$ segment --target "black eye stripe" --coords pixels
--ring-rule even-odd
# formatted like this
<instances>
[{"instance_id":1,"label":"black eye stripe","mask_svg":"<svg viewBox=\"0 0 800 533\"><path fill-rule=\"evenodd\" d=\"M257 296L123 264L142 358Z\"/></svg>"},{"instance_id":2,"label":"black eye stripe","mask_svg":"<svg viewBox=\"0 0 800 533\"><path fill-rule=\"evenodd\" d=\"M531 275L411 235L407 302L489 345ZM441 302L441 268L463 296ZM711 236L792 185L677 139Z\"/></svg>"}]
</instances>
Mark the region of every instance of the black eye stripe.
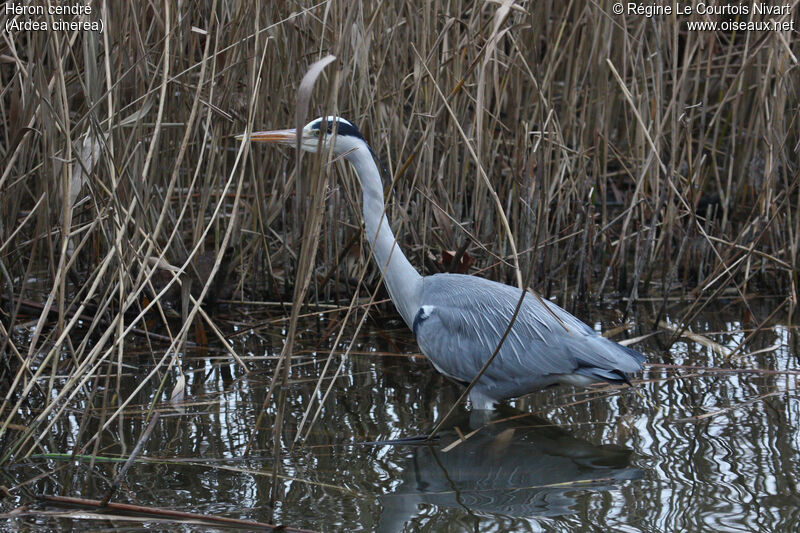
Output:
<instances>
[{"instance_id":1,"label":"black eye stripe","mask_svg":"<svg viewBox=\"0 0 800 533\"><path fill-rule=\"evenodd\" d=\"M327 133L330 134L333 129L333 123L337 122L337 136L342 137L348 136L357 138L363 140L371 155L378 161L381 170L380 174L382 179L385 183L391 184L391 177L385 165L376 152L368 144L356 126L343 119L335 117L326 120L321 118L314 121L308 127L318 135L322 122L326 122Z\"/></svg>"},{"instance_id":2,"label":"black eye stripe","mask_svg":"<svg viewBox=\"0 0 800 533\"><path fill-rule=\"evenodd\" d=\"M333 130L333 124L334 120L337 124L336 131L338 136L350 136L363 139L363 137L358 128L346 121L337 119L327 121L326 122L327 133L331 134ZM310 128L314 130L319 130L322 122L322 120L315 122Z\"/></svg>"}]
</instances>

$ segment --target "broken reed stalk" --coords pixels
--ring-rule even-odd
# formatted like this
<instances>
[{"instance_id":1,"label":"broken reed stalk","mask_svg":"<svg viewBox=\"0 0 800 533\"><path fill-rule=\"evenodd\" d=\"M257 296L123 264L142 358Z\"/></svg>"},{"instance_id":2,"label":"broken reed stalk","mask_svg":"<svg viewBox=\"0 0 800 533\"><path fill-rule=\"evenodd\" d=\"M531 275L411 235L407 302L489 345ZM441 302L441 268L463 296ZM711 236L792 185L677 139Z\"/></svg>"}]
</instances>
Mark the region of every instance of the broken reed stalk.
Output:
<instances>
[{"instance_id":1,"label":"broken reed stalk","mask_svg":"<svg viewBox=\"0 0 800 533\"><path fill-rule=\"evenodd\" d=\"M267 397L268 399L279 379L280 394L273 431L273 480L271 499L273 503L282 499L282 484L278 483L278 471L282 449L283 427L290 367L298 321L314 271L315 261L319 244L319 236L324 210L325 194L330 168L321 164L321 160L317 157L310 176L310 182L307 215L304 220L303 243L299 259L291 312L286 341L283 347ZM335 60L334 55L328 55L312 64L302 80L298 89L295 116L295 127L298 132L296 146L296 174L300 172L300 163L302 152L300 145L301 140L300 133L306 122L311 95L317 79L322 73L324 68ZM331 93L330 104L335 105L335 88ZM328 162L332 157L332 153L329 149ZM337 80L339 75L334 75L333 79ZM335 80L332 86L336 87Z\"/></svg>"},{"instance_id":2,"label":"broken reed stalk","mask_svg":"<svg viewBox=\"0 0 800 533\"><path fill-rule=\"evenodd\" d=\"M297 533L314 533L310 530L304 529L253 521L219 516L185 512L139 505L111 502L104 504L101 500L96 500L55 495L39 494L37 498L48 503L71 506L77 506L104 511L110 510L128 513L133 513L137 516L150 516L156 518L167 518L179 520L190 520L204 524L214 524L222 526L239 527L254 529L263 529L272 531L277 529Z\"/></svg>"}]
</instances>

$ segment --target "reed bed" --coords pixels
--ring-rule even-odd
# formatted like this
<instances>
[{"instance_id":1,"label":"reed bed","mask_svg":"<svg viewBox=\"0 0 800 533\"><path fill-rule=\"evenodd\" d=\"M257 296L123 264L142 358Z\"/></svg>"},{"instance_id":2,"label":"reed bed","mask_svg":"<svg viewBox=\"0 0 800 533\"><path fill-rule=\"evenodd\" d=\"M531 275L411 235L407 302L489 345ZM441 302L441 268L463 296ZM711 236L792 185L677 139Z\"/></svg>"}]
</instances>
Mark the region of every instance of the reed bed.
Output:
<instances>
[{"instance_id":1,"label":"reed bed","mask_svg":"<svg viewBox=\"0 0 800 533\"><path fill-rule=\"evenodd\" d=\"M470 272L514 284L523 271L532 288L567 305L608 300L627 313L643 298L655 302L653 330L670 305L689 303L685 323L720 294L745 301L757 294L781 295L780 309L792 313L797 303L800 222L798 178L800 51L795 32L690 32L683 17L613 16L610 2L451 2L94 2L90 19L103 21L104 32L5 32L0 43L0 251L1 465L39 452L55 420L85 402L103 402L108 412L98 433L110 429L133 397L113 396L114 373L121 376L126 347L160 341L154 370L139 381L155 403L165 400L164 382L200 323L211 338L226 336L202 301L278 302L277 313L301 312L303 303L340 306L363 323L365 295L380 299L377 269L371 268L361 234L358 181L343 165L292 153L251 147L233 137L247 130L294 126L299 82L312 64L331 53L336 58L316 79L307 117L337 114L356 122L394 177L387 214L401 229L404 250L428 274L472 262ZM75 452L90 450L98 435L84 435ZM108 385L102 400L94 397L98 382ZM447 250L457 257L450 267L441 258ZM273 375L285 383L288 364Z\"/></svg>"}]
</instances>

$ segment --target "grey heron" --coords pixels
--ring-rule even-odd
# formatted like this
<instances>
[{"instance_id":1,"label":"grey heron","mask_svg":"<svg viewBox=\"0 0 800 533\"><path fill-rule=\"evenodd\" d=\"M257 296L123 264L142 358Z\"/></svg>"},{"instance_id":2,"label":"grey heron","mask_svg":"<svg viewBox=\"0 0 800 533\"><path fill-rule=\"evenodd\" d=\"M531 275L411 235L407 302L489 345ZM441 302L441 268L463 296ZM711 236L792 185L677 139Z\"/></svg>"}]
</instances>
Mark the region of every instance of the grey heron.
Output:
<instances>
[{"instance_id":1,"label":"grey heron","mask_svg":"<svg viewBox=\"0 0 800 533\"><path fill-rule=\"evenodd\" d=\"M420 275L400 249L384 212L384 197L381 174L375 160L375 154L355 125L343 118L330 116L311 121L299 132L293 129L251 133L250 141L279 143L296 146L298 141L302 150L313 152L330 149L353 165L361 183L363 198L363 216L367 239L372 247L373 256L383 275L383 281L398 312L414 334L421 350L441 374L462 383L470 383L494 352L508 326L522 294L518 288L474 276L459 274ZM584 387L597 382L630 383L627 374L640 370L645 359L641 353L604 338L587 325L554 303L526 293L512 328L494 359L469 393L472 409L492 409L497 401L518 397L554 384L570 384Z\"/></svg>"}]
</instances>

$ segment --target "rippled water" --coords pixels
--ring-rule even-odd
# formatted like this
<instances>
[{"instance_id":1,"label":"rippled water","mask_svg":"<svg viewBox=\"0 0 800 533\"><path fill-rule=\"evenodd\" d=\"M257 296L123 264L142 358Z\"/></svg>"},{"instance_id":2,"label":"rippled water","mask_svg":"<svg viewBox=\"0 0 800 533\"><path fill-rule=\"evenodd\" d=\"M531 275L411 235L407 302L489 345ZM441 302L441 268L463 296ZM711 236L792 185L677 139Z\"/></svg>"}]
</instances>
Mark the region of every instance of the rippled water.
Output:
<instances>
[{"instance_id":1,"label":"rippled water","mask_svg":"<svg viewBox=\"0 0 800 533\"><path fill-rule=\"evenodd\" d=\"M798 341L796 329L776 322L748 341L744 355L728 359L699 342L682 339L667 350L660 347L668 335L652 336L638 346L653 364L640 377L639 394L627 389L603 388L589 392L560 387L543 391L501 409L488 421L460 410L433 445L363 444L426 434L460 394L460 387L445 380L417 353L412 336L404 329L370 327L359 335L303 445L291 447L306 407L325 393L313 391L337 329L325 315L305 322L286 392L285 437L277 466L273 452L274 397L255 431L282 341L279 325L245 331L243 317L219 319L232 332L235 351L248 357L249 375L218 349L183 354L187 384L185 401L177 407L167 401L177 374L171 372L159 397L156 383L145 386L120 423L112 425L98 444L83 451L104 458L127 457L146 426L145 413L156 396L161 420L112 501L268 522L321 531L796 531L800 530L799 461ZM52 455L39 455L5 469L0 484L10 487L29 482L0 503L7 528L175 528L148 518L105 518L51 505L33 505L26 511L18 509L38 492L101 499L120 465L116 462L65 459ZM80 429L84 406L78 406L55 426L42 451L69 455L76 443L82 446L109 413L100 409L104 390L101 379L88 427ZM749 334L741 308L734 306L709 311L691 324L691 330L732 349ZM162 354L152 352L129 348L123 389L132 390ZM616 325L583 313L582 318L604 330ZM338 367L346 342L335 352L330 372ZM276 471L279 500L271 505L273 478ZM652 323L644 309L637 323ZM762 321L774 307L765 305Z\"/></svg>"}]
</instances>

